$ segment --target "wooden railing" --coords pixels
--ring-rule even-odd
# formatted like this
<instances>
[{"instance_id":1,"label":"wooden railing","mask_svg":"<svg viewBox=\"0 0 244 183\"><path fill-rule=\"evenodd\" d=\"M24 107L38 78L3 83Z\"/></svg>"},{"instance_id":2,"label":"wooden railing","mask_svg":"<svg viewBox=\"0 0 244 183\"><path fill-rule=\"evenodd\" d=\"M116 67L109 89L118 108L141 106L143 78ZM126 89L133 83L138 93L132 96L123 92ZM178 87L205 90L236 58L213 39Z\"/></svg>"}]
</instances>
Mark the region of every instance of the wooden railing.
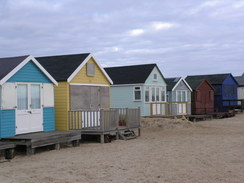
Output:
<instances>
[{"instance_id":1,"label":"wooden railing","mask_svg":"<svg viewBox=\"0 0 244 183\"><path fill-rule=\"evenodd\" d=\"M191 102L161 102L159 103L152 103L150 104L151 116L164 116L181 115L185 115L189 113L189 110L191 106Z\"/></svg>"},{"instance_id":2,"label":"wooden railing","mask_svg":"<svg viewBox=\"0 0 244 183\"><path fill-rule=\"evenodd\" d=\"M108 131L112 131L117 130L119 126L123 126L127 128L139 128L140 126L140 109L138 108L133 109L129 108L110 108L112 109L91 110L89 110L69 111L69 120L68 118L69 125L69 129L72 130L84 130L103 131L101 132ZM123 124L120 123L123 122Z\"/></svg>"}]
</instances>

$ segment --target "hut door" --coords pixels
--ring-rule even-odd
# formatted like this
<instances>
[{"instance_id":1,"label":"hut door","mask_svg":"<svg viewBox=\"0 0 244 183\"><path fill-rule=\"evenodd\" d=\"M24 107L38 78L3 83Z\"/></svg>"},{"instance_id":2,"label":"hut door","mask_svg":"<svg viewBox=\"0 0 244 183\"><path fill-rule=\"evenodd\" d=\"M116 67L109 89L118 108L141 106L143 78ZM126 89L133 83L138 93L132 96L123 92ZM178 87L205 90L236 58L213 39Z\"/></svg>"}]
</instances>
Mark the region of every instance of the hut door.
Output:
<instances>
[{"instance_id":1,"label":"hut door","mask_svg":"<svg viewBox=\"0 0 244 183\"><path fill-rule=\"evenodd\" d=\"M17 87L17 99L16 120L16 134L28 133L32 132L43 131L43 112L41 104L41 85L39 84L18 84Z\"/></svg>"}]
</instances>

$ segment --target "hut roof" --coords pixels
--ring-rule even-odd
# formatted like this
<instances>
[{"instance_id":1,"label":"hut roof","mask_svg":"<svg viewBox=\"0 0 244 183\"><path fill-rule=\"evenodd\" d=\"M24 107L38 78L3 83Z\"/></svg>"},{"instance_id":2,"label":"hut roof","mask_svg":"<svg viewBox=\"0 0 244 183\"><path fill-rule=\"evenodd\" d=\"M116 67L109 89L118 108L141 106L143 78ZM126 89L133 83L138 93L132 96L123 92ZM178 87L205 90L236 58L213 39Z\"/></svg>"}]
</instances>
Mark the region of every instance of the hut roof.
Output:
<instances>
[{"instance_id":1,"label":"hut roof","mask_svg":"<svg viewBox=\"0 0 244 183\"><path fill-rule=\"evenodd\" d=\"M105 68L105 70L111 78L113 80L114 84L134 84L145 83L146 80L149 76L154 68L156 67L158 68L156 64L145 64L143 65L135 65L129 66L111 67ZM163 76L159 69L158 69L162 77L164 77Z\"/></svg>"},{"instance_id":2,"label":"hut roof","mask_svg":"<svg viewBox=\"0 0 244 183\"><path fill-rule=\"evenodd\" d=\"M165 78L167 85L167 90L170 91L171 91L180 79L180 77L177 77L173 78Z\"/></svg>"},{"instance_id":3,"label":"hut roof","mask_svg":"<svg viewBox=\"0 0 244 183\"><path fill-rule=\"evenodd\" d=\"M8 74L15 68L30 55L26 55L24 56L11 57L5 58L0 58L0 80L2 79Z\"/></svg>"},{"instance_id":4,"label":"hut roof","mask_svg":"<svg viewBox=\"0 0 244 183\"><path fill-rule=\"evenodd\" d=\"M62 55L54 56L36 57L36 58L47 71L58 81L67 81L67 80L71 75L81 64L89 55L89 53L85 53L83 54Z\"/></svg>"},{"instance_id":5,"label":"hut roof","mask_svg":"<svg viewBox=\"0 0 244 183\"><path fill-rule=\"evenodd\" d=\"M244 76L239 76L235 77L235 78L239 85L237 86L244 86Z\"/></svg>"}]
</instances>

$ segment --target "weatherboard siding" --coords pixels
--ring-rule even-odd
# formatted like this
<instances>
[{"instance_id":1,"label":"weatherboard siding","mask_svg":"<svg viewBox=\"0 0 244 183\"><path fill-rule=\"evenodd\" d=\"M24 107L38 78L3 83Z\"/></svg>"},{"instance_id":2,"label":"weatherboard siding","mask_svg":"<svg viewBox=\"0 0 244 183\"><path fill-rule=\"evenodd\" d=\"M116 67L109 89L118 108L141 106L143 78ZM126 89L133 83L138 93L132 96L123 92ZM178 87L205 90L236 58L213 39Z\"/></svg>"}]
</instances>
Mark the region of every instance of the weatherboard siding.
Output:
<instances>
[{"instance_id":1,"label":"weatherboard siding","mask_svg":"<svg viewBox=\"0 0 244 183\"><path fill-rule=\"evenodd\" d=\"M145 116L144 103L144 93L142 88L142 101L134 101L134 86L113 86L110 88L111 96L111 107L114 108L136 108L140 107L141 111L141 115L144 116ZM149 111L150 113L150 110Z\"/></svg>"},{"instance_id":2,"label":"weatherboard siding","mask_svg":"<svg viewBox=\"0 0 244 183\"><path fill-rule=\"evenodd\" d=\"M46 108L43 108L43 125L44 131L54 131L55 129L55 111L54 107L50 107Z\"/></svg>"},{"instance_id":3,"label":"weatherboard siding","mask_svg":"<svg viewBox=\"0 0 244 183\"><path fill-rule=\"evenodd\" d=\"M49 79L34 63L35 62L30 61L25 65L16 73L9 79L8 80L7 82L31 82L48 83L52 83Z\"/></svg>"},{"instance_id":4,"label":"weatherboard siding","mask_svg":"<svg viewBox=\"0 0 244 183\"><path fill-rule=\"evenodd\" d=\"M75 76L71 81L70 83L90 84L106 85L110 85L110 83L106 77L103 73L102 71L93 59L92 57L87 63ZM87 64L95 64L95 75L93 76L87 76Z\"/></svg>"},{"instance_id":5,"label":"weatherboard siding","mask_svg":"<svg viewBox=\"0 0 244 183\"><path fill-rule=\"evenodd\" d=\"M238 87L238 99L244 99L244 87Z\"/></svg>"},{"instance_id":6,"label":"weatherboard siding","mask_svg":"<svg viewBox=\"0 0 244 183\"><path fill-rule=\"evenodd\" d=\"M222 87L222 99L225 100L237 100L238 96L237 98L237 87L238 87L237 83L236 83L231 75L229 75L224 81ZM229 92L225 87L226 86L233 86L233 95L229 96L225 95ZM228 106L228 102L223 102L224 107L225 106ZM232 102L231 105L235 105L237 104L236 102Z\"/></svg>"},{"instance_id":7,"label":"weatherboard siding","mask_svg":"<svg viewBox=\"0 0 244 183\"><path fill-rule=\"evenodd\" d=\"M0 138L8 137L13 136L15 136L15 128L16 130L15 125L16 127L15 122L15 110L0 110Z\"/></svg>"},{"instance_id":8,"label":"weatherboard siding","mask_svg":"<svg viewBox=\"0 0 244 183\"><path fill-rule=\"evenodd\" d=\"M146 85L155 85L166 86L166 83L164 79L161 75L158 69L156 68L158 67L154 67L154 68L148 77L145 82ZM158 79L156 82L153 78L153 75L156 74L158 75Z\"/></svg>"},{"instance_id":9,"label":"weatherboard siding","mask_svg":"<svg viewBox=\"0 0 244 183\"><path fill-rule=\"evenodd\" d=\"M57 84L59 85L54 87L55 95L55 110L56 128L58 130L68 130L68 119L69 103L70 102L69 95L69 84L66 82L60 82Z\"/></svg>"}]
</instances>

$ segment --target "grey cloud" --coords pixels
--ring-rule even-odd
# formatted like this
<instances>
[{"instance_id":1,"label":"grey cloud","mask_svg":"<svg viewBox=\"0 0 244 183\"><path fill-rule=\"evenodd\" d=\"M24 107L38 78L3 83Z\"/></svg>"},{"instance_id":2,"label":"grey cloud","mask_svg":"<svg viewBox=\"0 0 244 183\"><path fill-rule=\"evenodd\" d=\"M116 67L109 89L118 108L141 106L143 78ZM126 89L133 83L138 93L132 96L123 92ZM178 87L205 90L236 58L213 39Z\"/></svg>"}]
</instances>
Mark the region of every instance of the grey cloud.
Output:
<instances>
[{"instance_id":1,"label":"grey cloud","mask_svg":"<svg viewBox=\"0 0 244 183\"><path fill-rule=\"evenodd\" d=\"M189 74L195 74L231 72L235 75L239 75L243 72L244 68L243 52L244 48L244 25L242 20L244 19L244 1L221 0L215 1L204 1L186 0L182 1L174 0L156 1L138 0L133 1L127 0L122 1L102 0L87 1L71 0L56 0L52 1L46 0L41 1L27 0L5 0L0 2L0 57L21 55L26 54L31 54L35 56L64 54L86 52L92 52L101 63L104 66L130 65L148 63L157 63L162 70L165 76L185 76ZM167 29L160 29L156 30L151 26L156 22L162 22L177 25ZM144 32L136 36L130 36L129 32L140 28Z\"/></svg>"}]
</instances>

